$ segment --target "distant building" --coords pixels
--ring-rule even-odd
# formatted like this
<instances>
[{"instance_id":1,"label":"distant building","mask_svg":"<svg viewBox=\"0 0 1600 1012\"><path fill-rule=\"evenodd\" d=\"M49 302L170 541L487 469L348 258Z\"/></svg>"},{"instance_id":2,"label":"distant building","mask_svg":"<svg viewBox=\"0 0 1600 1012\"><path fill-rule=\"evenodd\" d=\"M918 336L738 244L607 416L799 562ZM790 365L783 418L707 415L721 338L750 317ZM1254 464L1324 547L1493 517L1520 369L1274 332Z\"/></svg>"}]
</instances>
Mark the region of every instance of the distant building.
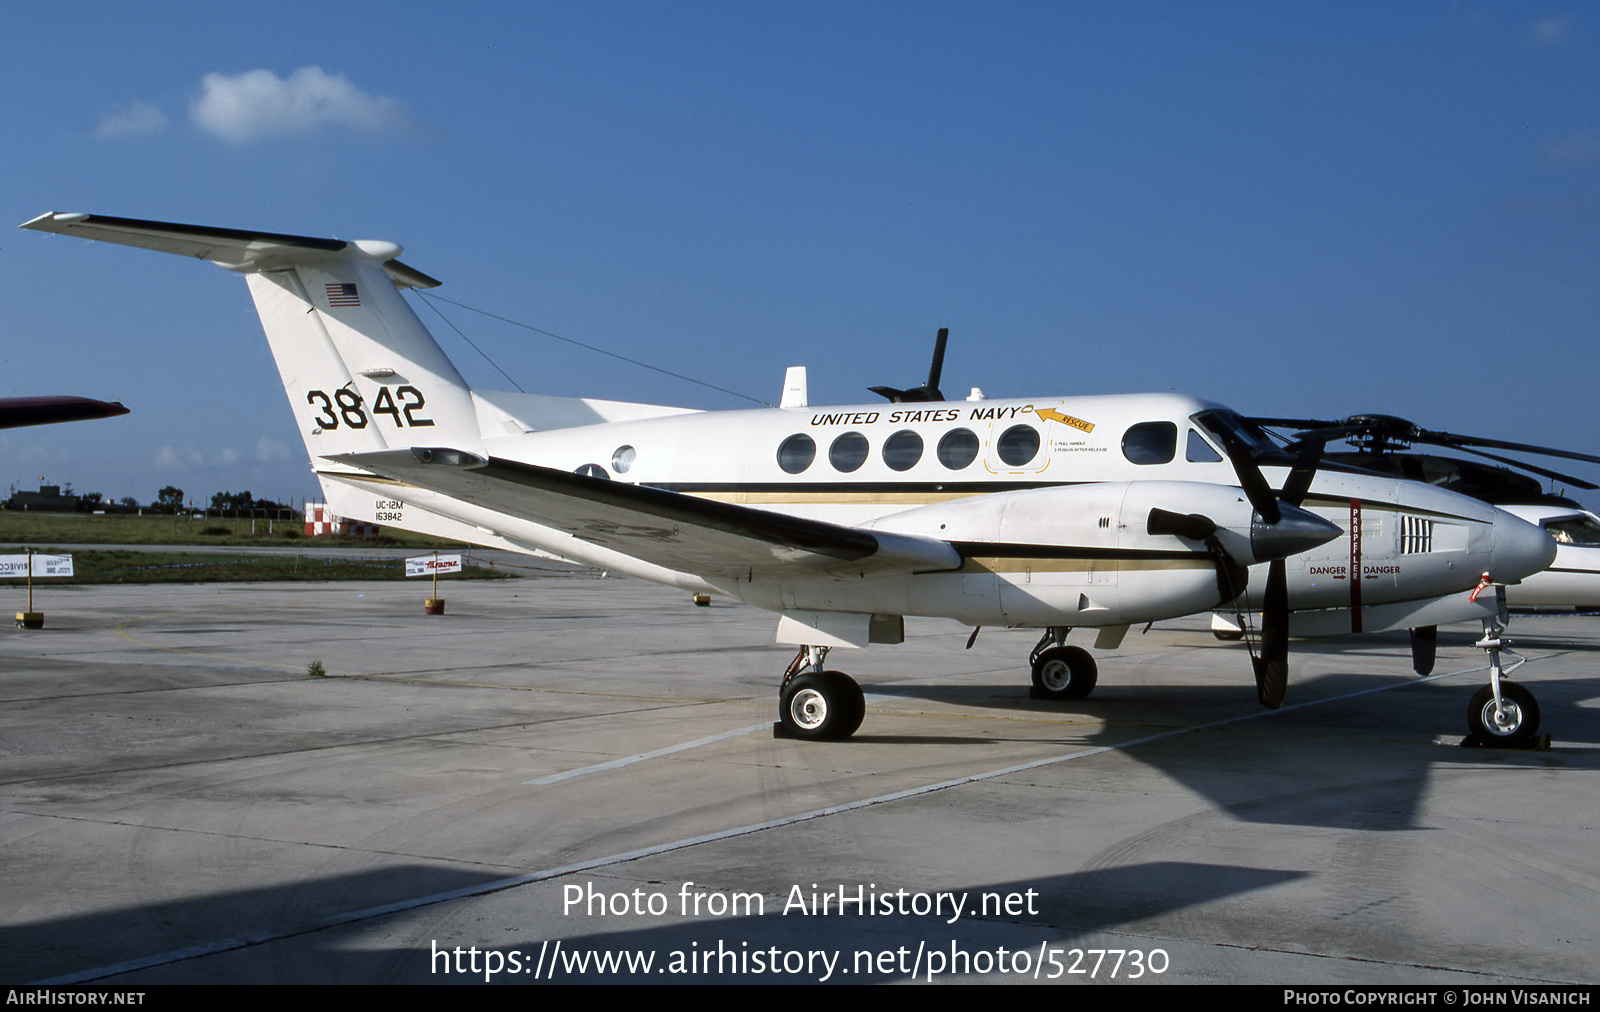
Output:
<instances>
[{"instance_id":1,"label":"distant building","mask_svg":"<svg viewBox=\"0 0 1600 1012\"><path fill-rule=\"evenodd\" d=\"M27 491L19 491L12 494L5 502L5 508L12 510L59 512L74 512L77 508L83 497L71 493L63 495L59 485L41 485L37 492Z\"/></svg>"}]
</instances>

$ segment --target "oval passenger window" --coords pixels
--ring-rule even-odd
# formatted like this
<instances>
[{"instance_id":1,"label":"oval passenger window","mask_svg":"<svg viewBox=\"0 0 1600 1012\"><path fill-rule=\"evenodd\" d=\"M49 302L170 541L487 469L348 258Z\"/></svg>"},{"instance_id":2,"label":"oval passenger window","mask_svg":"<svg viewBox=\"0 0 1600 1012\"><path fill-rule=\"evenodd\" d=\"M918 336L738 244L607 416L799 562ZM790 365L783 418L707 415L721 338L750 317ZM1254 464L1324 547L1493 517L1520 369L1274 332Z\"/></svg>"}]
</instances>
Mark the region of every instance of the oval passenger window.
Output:
<instances>
[{"instance_id":1,"label":"oval passenger window","mask_svg":"<svg viewBox=\"0 0 1600 1012\"><path fill-rule=\"evenodd\" d=\"M790 474L798 474L804 472L812 463L816 454L816 445L811 437L803 433L797 433L785 439L778 449L777 458L780 468Z\"/></svg>"}]
</instances>

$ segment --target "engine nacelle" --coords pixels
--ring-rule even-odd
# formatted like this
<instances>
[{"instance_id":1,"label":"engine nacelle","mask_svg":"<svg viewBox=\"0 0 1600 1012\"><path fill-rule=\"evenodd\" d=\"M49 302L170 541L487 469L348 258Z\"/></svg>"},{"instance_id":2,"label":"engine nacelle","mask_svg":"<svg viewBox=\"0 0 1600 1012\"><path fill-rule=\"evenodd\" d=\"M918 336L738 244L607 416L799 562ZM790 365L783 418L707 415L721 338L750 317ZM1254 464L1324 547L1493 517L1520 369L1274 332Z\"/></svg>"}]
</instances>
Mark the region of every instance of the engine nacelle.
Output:
<instances>
[{"instance_id":1,"label":"engine nacelle","mask_svg":"<svg viewBox=\"0 0 1600 1012\"><path fill-rule=\"evenodd\" d=\"M935 538L951 543L964 557L960 570L858 580L787 582L768 588L748 587L751 602L781 608L950 617L974 625L1116 625L1170 618L1210 609L1244 588L1243 568L1283 548L1281 540L1264 549L1260 522L1239 490L1208 483L1142 481L1064 486L996 493L914 508L865 525L865 529ZM1152 510L1197 517L1188 537L1152 531ZM1317 544L1340 535L1338 527L1297 510L1286 521L1310 526Z\"/></svg>"}]
</instances>

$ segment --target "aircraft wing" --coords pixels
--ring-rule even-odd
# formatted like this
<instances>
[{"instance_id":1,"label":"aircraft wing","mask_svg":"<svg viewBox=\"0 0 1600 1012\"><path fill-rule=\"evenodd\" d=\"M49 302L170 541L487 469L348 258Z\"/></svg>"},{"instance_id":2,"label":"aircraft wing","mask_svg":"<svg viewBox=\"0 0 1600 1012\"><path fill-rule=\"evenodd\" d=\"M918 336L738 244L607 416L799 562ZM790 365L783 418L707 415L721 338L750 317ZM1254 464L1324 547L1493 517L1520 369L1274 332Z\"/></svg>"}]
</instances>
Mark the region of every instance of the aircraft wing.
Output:
<instances>
[{"instance_id":1,"label":"aircraft wing","mask_svg":"<svg viewBox=\"0 0 1600 1012\"><path fill-rule=\"evenodd\" d=\"M108 402L73 396L37 396L0 399L0 428L7 428L111 417L130 413L120 402Z\"/></svg>"},{"instance_id":2,"label":"aircraft wing","mask_svg":"<svg viewBox=\"0 0 1600 1012\"><path fill-rule=\"evenodd\" d=\"M742 576L752 569L798 568L812 575L872 576L957 569L963 563L959 552L943 540L873 531L795 517L658 489L445 448L415 448L339 455L330 459L549 528L675 571L706 576Z\"/></svg>"}]
</instances>

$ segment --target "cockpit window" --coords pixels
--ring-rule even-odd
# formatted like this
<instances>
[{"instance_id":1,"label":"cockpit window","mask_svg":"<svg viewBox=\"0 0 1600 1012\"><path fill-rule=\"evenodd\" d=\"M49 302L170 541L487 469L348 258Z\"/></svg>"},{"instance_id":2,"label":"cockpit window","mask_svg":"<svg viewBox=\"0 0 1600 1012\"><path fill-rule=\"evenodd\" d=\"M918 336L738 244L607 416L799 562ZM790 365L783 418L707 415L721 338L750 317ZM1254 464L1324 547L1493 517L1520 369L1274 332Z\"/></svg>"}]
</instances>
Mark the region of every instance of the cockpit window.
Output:
<instances>
[{"instance_id":1,"label":"cockpit window","mask_svg":"<svg viewBox=\"0 0 1600 1012\"><path fill-rule=\"evenodd\" d=\"M1190 462L1219 462L1224 458L1193 428L1188 429L1186 453L1186 460Z\"/></svg>"},{"instance_id":2,"label":"cockpit window","mask_svg":"<svg viewBox=\"0 0 1600 1012\"><path fill-rule=\"evenodd\" d=\"M796 433L785 439L778 449L777 457L780 467L788 474L799 474L808 469L816 456L816 446L814 440L805 433Z\"/></svg>"},{"instance_id":3,"label":"cockpit window","mask_svg":"<svg viewBox=\"0 0 1600 1012\"><path fill-rule=\"evenodd\" d=\"M1600 525L1591 519L1577 518L1549 521L1544 526L1552 538L1559 543L1586 546L1600 546Z\"/></svg>"},{"instance_id":4,"label":"cockpit window","mask_svg":"<svg viewBox=\"0 0 1600 1012\"><path fill-rule=\"evenodd\" d=\"M1177 439L1177 426L1171 422L1147 422L1134 425L1127 430L1122 441L1122 447L1125 457L1133 463L1143 465L1168 463L1174 459Z\"/></svg>"},{"instance_id":5,"label":"cockpit window","mask_svg":"<svg viewBox=\"0 0 1600 1012\"><path fill-rule=\"evenodd\" d=\"M1247 450L1253 459L1262 454L1282 455L1282 449L1262 430L1229 409L1214 409L1195 414L1192 420L1226 448L1230 442L1237 442Z\"/></svg>"}]
</instances>

